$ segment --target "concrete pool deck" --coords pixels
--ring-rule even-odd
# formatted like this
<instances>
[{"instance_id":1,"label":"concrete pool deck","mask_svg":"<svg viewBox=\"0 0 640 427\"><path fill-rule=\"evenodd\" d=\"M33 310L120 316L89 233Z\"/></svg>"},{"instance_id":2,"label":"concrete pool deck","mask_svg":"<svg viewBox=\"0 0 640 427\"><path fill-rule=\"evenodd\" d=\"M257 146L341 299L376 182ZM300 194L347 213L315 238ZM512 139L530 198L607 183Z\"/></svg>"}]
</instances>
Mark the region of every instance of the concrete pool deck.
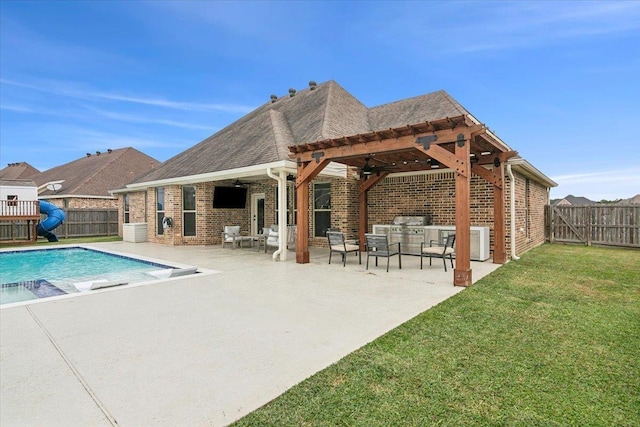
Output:
<instances>
[{"instance_id":1,"label":"concrete pool deck","mask_svg":"<svg viewBox=\"0 0 640 427\"><path fill-rule=\"evenodd\" d=\"M418 257L403 256L401 271L396 258L392 258L388 274L384 262L365 270L366 254L360 266L355 255L350 255L345 268L338 257L328 266L328 250L313 249L310 264L295 264L295 253L290 250L287 262L273 262L270 253L216 247L170 247L146 243L113 242L85 245L213 270L218 273L186 276L147 285L95 291L83 295L0 309L0 425L68 426L227 425L268 402L296 384L413 317L464 289L452 286L452 269L445 273L439 258L420 271ZM489 262L472 262L474 282L500 266Z\"/></svg>"}]
</instances>

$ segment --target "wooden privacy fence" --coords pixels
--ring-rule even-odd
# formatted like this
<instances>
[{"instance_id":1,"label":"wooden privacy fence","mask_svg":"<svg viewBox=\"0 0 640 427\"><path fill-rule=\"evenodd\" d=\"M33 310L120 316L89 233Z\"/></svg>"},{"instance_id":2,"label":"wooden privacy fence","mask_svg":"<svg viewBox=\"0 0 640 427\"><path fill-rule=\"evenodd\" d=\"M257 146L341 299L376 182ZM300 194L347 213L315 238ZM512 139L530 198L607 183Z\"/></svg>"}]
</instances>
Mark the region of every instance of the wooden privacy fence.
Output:
<instances>
[{"instance_id":1,"label":"wooden privacy fence","mask_svg":"<svg viewBox=\"0 0 640 427\"><path fill-rule=\"evenodd\" d=\"M583 206L547 206L546 222L547 236L551 242L580 243L586 245L601 245L627 247L640 247L640 205L585 205Z\"/></svg>"},{"instance_id":2,"label":"wooden privacy fence","mask_svg":"<svg viewBox=\"0 0 640 427\"><path fill-rule=\"evenodd\" d=\"M118 211L115 209L93 209L89 210L81 209L64 209L66 218L62 225L52 231L59 237L69 238L74 237L109 236L118 235ZM26 239L31 225L24 221L14 221L8 222L0 221L0 241L10 241L18 239ZM46 218L42 215L42 219Z\"/></svg>"}]
</instances>

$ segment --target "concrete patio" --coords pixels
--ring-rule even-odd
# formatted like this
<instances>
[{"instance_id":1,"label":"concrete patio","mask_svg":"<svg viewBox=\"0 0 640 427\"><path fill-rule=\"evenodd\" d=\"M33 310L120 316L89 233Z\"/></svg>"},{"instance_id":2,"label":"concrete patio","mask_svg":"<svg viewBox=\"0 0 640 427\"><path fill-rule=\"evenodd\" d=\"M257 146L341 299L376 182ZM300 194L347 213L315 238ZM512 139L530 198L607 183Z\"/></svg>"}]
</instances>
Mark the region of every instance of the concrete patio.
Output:
<instances>
[{"instance_id":1,"label":"concrete patio","mask_svg":"<svg viewBox=\"0 0 640 427\"><path fill-rule=\"evenodd\" d=\"M313 249L310 264L296 264L293 250L287 262L273 262L270 253L215 247L170 247L146 243L99 243L88 246L183 264L196 265L209 272L146 285L100 290L78 296L47 300L0 310L0 386L0 426L75 426L226 425L257 409L289 388L420 313L465 289L453 286L453 269L445 273L439 258L421 271L419 257L402 256L403 270L398 270L397 257L392 258L388 274L383 261L378 267L357 264L357 256L350 255L344 268L338 256L328 265L328 250ZM489 262L471 262L474 282L500 266Z\"/></svg>"}]
</instances>

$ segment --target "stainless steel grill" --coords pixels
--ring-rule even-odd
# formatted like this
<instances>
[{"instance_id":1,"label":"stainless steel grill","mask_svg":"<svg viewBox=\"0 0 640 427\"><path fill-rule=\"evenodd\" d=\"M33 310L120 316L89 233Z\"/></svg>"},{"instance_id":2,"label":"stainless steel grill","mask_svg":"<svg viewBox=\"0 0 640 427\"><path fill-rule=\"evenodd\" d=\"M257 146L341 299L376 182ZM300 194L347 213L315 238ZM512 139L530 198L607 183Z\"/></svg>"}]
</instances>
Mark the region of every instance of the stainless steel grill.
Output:
<instances>
[{"instance_id":1,"label":"stainless steel grill","mask_svg":"<svg viewBox=\"0 0 640 427\"><path fill-rule=\"evenodd\" d=\"M394 243L401 242L402 253L409 254L419 254L421 249L421 244L424 240L425 236L424 226L431 224L431 215L426 215L422 216L398 216L394 218L393 224L390 228L390 243Z\"/></svg>"},{"instance_id":2,"label":"stainless steel grill","mask_svg":"<svg viewBox=\"0 0 640 427\"><path fill-rule=\"evenodd\" d=\"M431 225L431 215L425 215L423 216L396 216L393 221L394 226L395 225L419 226Z\"/></svg>"}]
</instances>

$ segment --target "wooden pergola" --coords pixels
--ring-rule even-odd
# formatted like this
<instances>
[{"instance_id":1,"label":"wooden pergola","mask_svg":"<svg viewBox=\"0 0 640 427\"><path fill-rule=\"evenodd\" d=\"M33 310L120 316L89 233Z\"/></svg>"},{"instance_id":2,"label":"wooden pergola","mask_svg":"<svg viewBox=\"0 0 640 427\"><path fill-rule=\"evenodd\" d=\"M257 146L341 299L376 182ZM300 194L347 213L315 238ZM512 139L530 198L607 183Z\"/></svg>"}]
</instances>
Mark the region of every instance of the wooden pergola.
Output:
<instances>
[{"instance_id":1,"label":"wooden pergola","mask_svg":"<svg viewBox=\"0 0 640 427\"><path fill-rule=\"evenodd\" d=\"M308 237L309 219L309 184L331 161L358 168L361 172L359 183L359 233L361 249L363 250L364 235L368 229L368 192L390 173L428 170L442 166L455 171L456 255L456 266L454 270L454 286L468 286L473 282L470 265L470 187L472 173L493 184L494 223L494 240L493 263L506 263L504 201L504 162L518 153L510 150L483 125L475 122L468 115L460 116L356 135L305 143L290 147L291 156L297 163L296 193L297 197L297 223L296 262L309 263ZM484 165L493 165L488 170Z\"/></svg>"}]
</instances>

